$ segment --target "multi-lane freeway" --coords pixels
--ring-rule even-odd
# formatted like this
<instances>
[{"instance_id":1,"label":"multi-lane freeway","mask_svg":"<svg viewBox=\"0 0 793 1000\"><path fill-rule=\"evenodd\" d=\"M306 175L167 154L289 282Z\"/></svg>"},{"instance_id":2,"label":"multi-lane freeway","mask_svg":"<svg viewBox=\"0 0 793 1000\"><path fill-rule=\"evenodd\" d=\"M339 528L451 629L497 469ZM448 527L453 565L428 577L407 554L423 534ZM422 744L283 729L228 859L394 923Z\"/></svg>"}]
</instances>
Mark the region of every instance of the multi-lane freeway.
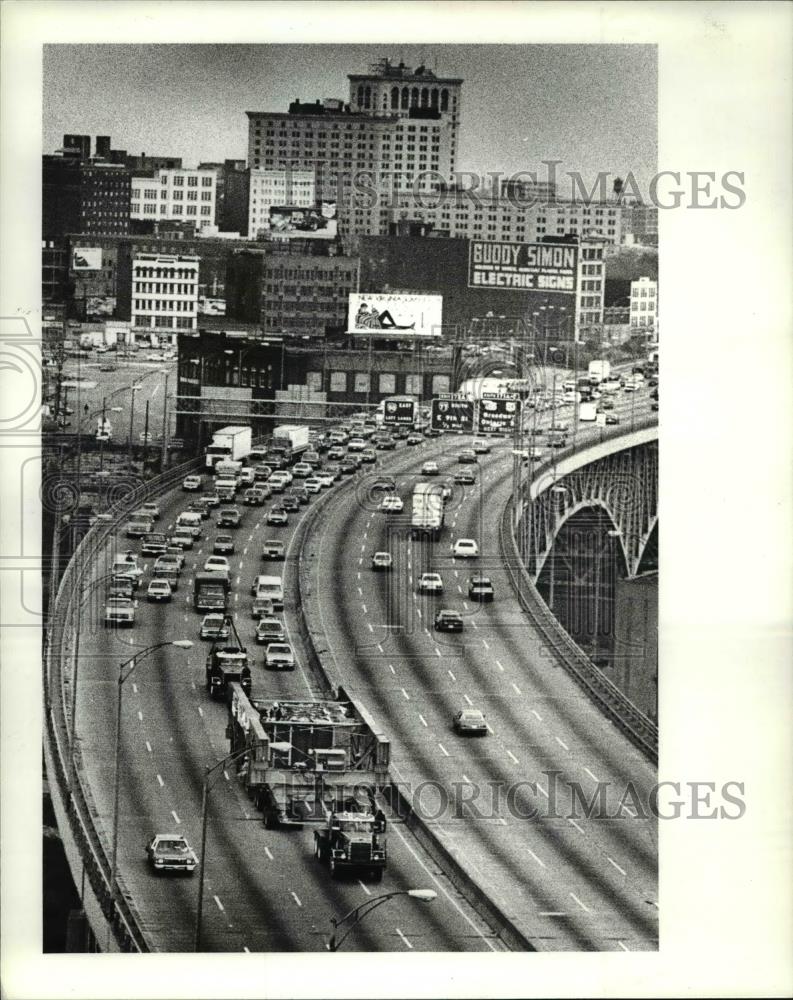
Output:
<instances>
[{"instance_id":1,"label":"multi-lane freeway","mask_svg":"<svg viewBox=\"0 0 793 1000\"><path fill-rule=\"evenodd\" d=\"M413 807L432 816L434 829L538 949L653 949L658 946L657 835L654 820L641 818L625 790L631 781L646 805L655 777L653 768L595 709L529 629L502 564L498 538L499 516L512 488L511 442L505 442L480 458L476 485L459 487L447 508L448 529L437 544L411 540L408 517L378 512L370 504L338 498L306 550L315 561L316 606L336 680L363 702L393 737L396 776L412 789L434 784ZM408 511L410 493L430 446L422 447L389 464ZM484 740L461 739L452 729L452 714L469 706L484 710L490 733ZM602 786L610 819L588 818L572 807L569 783L575 782L588 799ZM492 606L470 602L466 580L478 569L490 576L496 593ZM460 611L466 624L461 635L434 632L433 617L440 607ZM457 469L456 454L472 442L463 438L445 438L439 463L441 475ZM449 546L458 538L477 539L481 555L475 560L453 559ZM442 574L444 592L436 596L417 593L418 577L427 570ZM395 567L388 579L370 570L371 553L383 549L391 551ZM451 804L443 811L433 786L444 789ZM539 817L525 819L535 808Z\"/></svg>"},{"instance_id":2,"label":"multi-lane freeway","mask_svg":"<svg viewBox=\"0 0 793 1000\"><path fill-rule=\"evenodd\" d=\"M437 820L437 833L539 949L652 948L657 944L656 843L653 822L633 817L627 804L614 822L568 817L564 781L575 780L590 792L596 782L614 782L607 799L612 806L630 779L643 794L655 779L651 768L595 710L530 635L498 562L496 518L510 491L511 446L503 442L480 460L477 484L456 493L445 535L435 547L409 541L399 529L390 535L397 565L387 580L369 573L368 556L386 544L387 516L350 501L351 488L339 485L306 548L314 554L317 607L339 679L364 703L393 741L396 779L415 784L428 779L467 798L495 782L538 781L534 801L541 810L551 768L560 771L559 819L521 820L501 803L497 812L476 819L474 803L464 806L462 818ZM153 558L146 562L135 629L123 633L101 627L106 566L94 564L84 585L76 719L80 758L96 805L98 823L109 843L112 829L113 755L118 664L136 651L166 640L189 638L196 643L189 652L167 647L142 662L123 687L119 843L119 878L155 951L191 950L196 909L196 879L157 878L146 866L144 846L154 832L177 831L199 844L201 793L205 770L227 754L225 705L209 701L204 688L205 647L197 639L201 616L192 609L191 578L211 551L212 518L188 560L172 604L147 604L144 596ZM379 915L358 927L345 946L365 950L503 950L503 945L401 823L390 818L388 872L377 890L360 880L334 882L312 858L309 832L267 831L230 769L212 786L207 850L203 943L210 950L314 950L323 949L331 918L380 892L427 886L439 894L430 906L397 896ZM249 651L255 651L253 696L283 698L321 695L295 627L297 545L290 544L299 514L284 529L266 526L266 508L246 508L232 561L232 610ZM299 662L294 674L265 673L250 614L250 584L268 566L283 565L286 593L285 622ZM447 437L380 455L377 468L394 472L409 512L408 490L423 460L435 457L446 472L468 439ZM451 561L448 547L454 537L477 537L481 563L496 584L496 601L488 609L465 606L464 568ZM464 611L465 632L442 640L426 628L437 599L417 598L410 577L429 566L443 573L446 589L442 604ZM464 743L450 733L451 712L470 703L485 710L492 735ZM171 527L191 496L178 490L163 498L160 526ZM275 536L288 542L285 564L262 563L261 542ZM532 796L522 788L515 799L521 810ZM121 551L131 545L119 532L113 544Z\"/></svg>"},{"instance_id":3,"label":"multi-lane freeway","mask_svg":"<svg viewBox=\"0 0 793 1000\"><path fill-rule=\"evenodd\" d=\"M206 521L204 538L190 554L172 604L146 604L145 593L153 560L146 562L135 629L122 632L102 628L105 564L95 564L86 582L79 660L77 723L81 760L97 807L97 820L110 844L112 837L113 758L117 667L138 649L170 639L188 638L196 641L188 652L168 647L144 660L123 687L119 844L119 879L139 913L141 924L156 951L192 950L197 893L195 879L157 878L146 866L144 845L155 832L183 832L196 849L200 842L201 793L205 770L228 754L225 705L208 700L204 686L204 661L208 647L197 640L201 616L191 608L191 578L211 551L213 521ZM363 881L333 881L312 856L311 831L268 832L229 768L211 790L202 945L208 950L247 951L321 950L325 945L332 916L340 916L374 894L410 888L433 888L438 896L429 907L402 896L391 901L382 918L365 922L345 944L345 948L367 950L503 950L503 946L403 825L394 821L389 824L389 866L382 883L375 888ZM249 593L254 576L269 567L283 566L287 591L296 568L291 550L285 563L267 564L260 559L263 538L279 537L289 543L295 524L279 529L265 526L266 508L246 508L233 557L233 609L243 640L255 657L253 695L293 699L321 693L305 666L307 659L296 634L290 634L300 666L293 674L264 673L262 648L255 645ZM162 500L160 525L171 526L192 495L176 491ZM132 545L120 531L115 544L121 552ZM286 621L288 629L293 608L287 598Z\"/></svg>"}]
</instances>

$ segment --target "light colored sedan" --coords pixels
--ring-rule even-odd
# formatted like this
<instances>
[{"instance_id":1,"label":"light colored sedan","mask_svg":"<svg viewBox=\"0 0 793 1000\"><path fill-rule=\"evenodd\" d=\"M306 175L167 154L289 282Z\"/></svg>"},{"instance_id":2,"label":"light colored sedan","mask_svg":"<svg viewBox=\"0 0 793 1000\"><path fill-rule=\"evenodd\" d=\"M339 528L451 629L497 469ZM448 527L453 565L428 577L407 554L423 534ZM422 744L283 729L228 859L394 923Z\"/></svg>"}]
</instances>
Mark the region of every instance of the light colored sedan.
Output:
<instances>
[{"instance_id":1,"label":"light colored sedan","mask_svg":"<svg viewBox=\"0 0 793 1000\"><path fill-rule=\"evenodd\" d=\"M453 718L453 727L456 733L463 735L487 735L488 729L484 715L480 710L473 708L467 708L457 712Z\"/></svg>"},{"instance_id":2,"label":"light colored sedan","mask_svg":"<svg viewBox=\"0 0 793 1000\"><path fill-rule=\"evenodd\" d=\"M205 572L217 572L230 573L230 567L228 559L224 556L213 555L207 558L203 567Z\"/></svg>"},{"instance_id":3,"label":"light colored sedan","mask_svg":"<svg viewBox=\"0 0 793 1000\"><path fill-rule=\"evenodd\" d=\"M147 591L147 600L151 602L158 601L167 602L172 599L172 588L167 580L159 578L154 578L149 584Z\"/></svg>"},{"instance_id":4,"label":"light colored sedan","mask_svg":"<svg viewBox=\"0 0 793 1000\"><path fill-rule=\"evenodd\" d=\"M399 496L393 495L388 495L383 498L379 508L381 512L400 513L403 511L404 505L402 500Z\"/></svg>"},{"instance_id":5,"label":"light colored sedan","mask_svg":"<svg viewBox=\"0 0 793 1000\"><path fill-rule=\"evenodd\" d=\"M437 475L439 472L439 467L437 462L433 461L426 461L422 466L421 471L422 475Z\"/></svg>"},{"instance_id":6,"label":"light colored sedan","mask_svg":"<svg viewBox=\"0 0 793 1000\"><path fill-rule=\"evenodd\" d=\"M439 593L443 592L443 580L439 573L425 572L422 573L418 583L418 591L421 593Z\"/></svg>"},{"instance_id":7,"label":"light colored sedan","mask_svg":"<svg viewBox=\"0 0 793 1000\"><path fill-rule=\"evenodd\" d=\"M269 669L276 669L293 670L295 667L295 660L294 653L291 646L287 643L271 643L266 646L264 661L265 667Z\"/></svg>"},{"instance_id":8,"label":"light colored sedan","mask_svg":"<svg viewBox=\"0 0 793 1000\"><path fill-rule=\"evenodd\" d=\"M479 554L478 544L474 539L462 538L456 541L452 547L452 553L455 558L477 558Z\"/></svg>"}]
</instances>

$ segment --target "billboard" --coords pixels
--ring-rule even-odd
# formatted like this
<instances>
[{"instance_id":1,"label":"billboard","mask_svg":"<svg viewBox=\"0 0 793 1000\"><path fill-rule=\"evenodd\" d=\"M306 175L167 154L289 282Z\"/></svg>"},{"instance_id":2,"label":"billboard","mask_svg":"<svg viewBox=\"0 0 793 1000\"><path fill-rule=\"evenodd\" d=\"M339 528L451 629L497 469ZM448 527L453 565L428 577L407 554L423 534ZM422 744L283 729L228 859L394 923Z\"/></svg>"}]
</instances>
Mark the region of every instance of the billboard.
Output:
<instances>
[{"instance_id":1,"label":"billboard","mask_svg":"<svg viewBox=\"0 0 793 1000\"><path fill-rule=\"evenodd\" d=\"M474 401L461 395L455 394L441 394L431 400L431 426L433 430L444 431L458 431L462 433L473 433L474 423Z\"/></svg>"},{"instance_id":2,"label":"billboard","mask_svg":"<svg viewBox=\"0 0 793 1000\"><path fill-rule=\"evenodd\" d=\"M511 433L514 429L516 416L520 411L520 399L513 395L490 393L482 393L479 409L478 434L504 434Z\"/></svg>"},{"instance_id":3,"label":"billboard","mask_svg":"<svg viewBox=\"0 0 793 1000\"><path fill-rule=\"evenodd\" d=\"M562 243L518 243L501 241L489 242L471 240L469 244L469 262L468 287L569 293L575 295L578 255L578 245Z\"/></svg>"},{"instance_id":4,"label":"billboard","mask_svg":"<svg viewBox=\"0 0 793 1000\"><path fill-rule=\"evenodd\" d=\"M404 338L422 337L441 337L442 309L443 297L439 295L405 294L365 294L353 293L349 295L348 332L362 335Z\"/></svg>"},{"instance_id":5,"label":"billboard","mask_svg":"<svg viewBox=\"0 0 793 1000\"><path fill-rule=\"evenodd\" d=\"M273 206L269 207L269 227L271 236L291 238L328 239L335 239L337 235L337 215L335 202L322 202L319 207Z\"/></svg>"},{"instance_id":6,"label":"billboard","mask_svg":"<svg viewBox=\"0 0 793 1000\"><path fill-rule=\"evenodd\" d=\"M71 269L76 272L82 272L102 270L102 248L77 247L72 249L72 256Z\"/></svg>"}]
</instances>

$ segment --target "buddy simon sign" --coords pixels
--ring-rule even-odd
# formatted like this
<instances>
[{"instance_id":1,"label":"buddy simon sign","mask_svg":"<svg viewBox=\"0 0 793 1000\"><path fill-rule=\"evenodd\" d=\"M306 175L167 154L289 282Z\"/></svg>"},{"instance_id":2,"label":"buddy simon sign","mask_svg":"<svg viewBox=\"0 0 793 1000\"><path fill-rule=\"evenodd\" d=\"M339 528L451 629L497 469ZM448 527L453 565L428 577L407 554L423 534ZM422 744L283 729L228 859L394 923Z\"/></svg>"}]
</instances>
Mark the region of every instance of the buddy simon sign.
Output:
<instances>
[{"instance_id":1,"label":"buddy simon sign","mask_svg":"<svg viewBox=\"0 0 793 1000\"><path fill-rule=\"evenodd\" d=\"M494 242L469 241L468 287L528 290L575 293L576 283L578 246L569 244Z\"/></svg>"}]
</instances>

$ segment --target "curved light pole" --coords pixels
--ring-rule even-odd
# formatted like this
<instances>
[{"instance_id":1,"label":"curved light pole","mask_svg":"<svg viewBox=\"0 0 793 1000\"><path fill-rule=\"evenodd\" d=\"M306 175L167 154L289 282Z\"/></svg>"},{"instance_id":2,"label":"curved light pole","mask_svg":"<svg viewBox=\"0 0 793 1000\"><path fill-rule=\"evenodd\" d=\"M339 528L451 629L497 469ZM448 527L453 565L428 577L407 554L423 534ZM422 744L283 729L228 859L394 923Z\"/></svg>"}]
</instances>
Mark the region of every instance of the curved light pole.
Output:
<instances>
[{"instance_id":1,"label":"curved light pole","mask_svg":"<svg viewBox=\"0 0 793 1000\"><path fill-rule=\"evenodd\" d=\"M206 849L206 839L209 785L212 775L227 764L250 753L252 749L246 746L230 753L215 764L206 769L202 791L201 834L201 840L197 907L194 936L194 951L199 952L201 948L204 883L204 876Z\"/></svg>"},{"instance_id":2,"label":"curved light pole","mask_svg":"<svg viewBox=\"0 0 793 1000\"><path fill-rule=\"evenodd\" d=\"M188 639L164 641L154 644L137 652L127 660L120 664L117 683L117 708L114 763L114 787L113 828L110 882L111 900L115 903L117 896L117 860L119 805L119 782L120 744L122 709L122 695L123 685L133 672L139 661L155 651L166 646L175 646L181 649L191 649L194 643ZM111 932L108 927L108 936Z\"/></svg>"},{"instance_id":3,"label":"curved light pole","mask_svg":"<svg viewBox=\"0 0 793 1000\"><path fill-rule=\"evenodd\" d=\"M365 901L340 918L331 918L333 932L325 945L328 951L334 952L338 950L354 928L373 910L396 896L405 895L428 904L438 896L434 890L426 889L410 889L389 892ZM350 919L351 923L339 939L337 939L337 930Z\"/></svg>"}]
</instances>

